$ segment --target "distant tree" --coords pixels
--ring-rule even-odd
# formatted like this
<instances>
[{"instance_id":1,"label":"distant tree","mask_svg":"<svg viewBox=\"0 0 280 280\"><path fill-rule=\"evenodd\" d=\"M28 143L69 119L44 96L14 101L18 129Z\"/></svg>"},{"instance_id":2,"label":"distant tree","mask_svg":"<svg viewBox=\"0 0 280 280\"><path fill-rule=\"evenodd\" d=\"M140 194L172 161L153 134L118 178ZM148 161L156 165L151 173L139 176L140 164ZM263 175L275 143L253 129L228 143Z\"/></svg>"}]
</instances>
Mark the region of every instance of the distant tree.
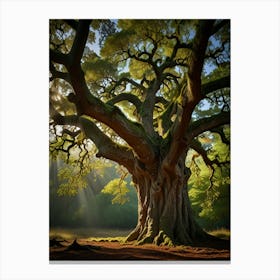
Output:
<instances>
[{"instance_id":1,"label":"distant tree","mask_svg":"<svg viewBox=\"0 0 280 280\"><path fill-rule=\"evenodd\" d=\"M50 150L53 157L63 151L65 161L71 162L77 174L86 175L93 166L87 164L94 155L114 161L126 168L131 175L138 195L138 222L136 227L127 238L128 241L136 240L141 244L145 243L166 244L192 244L210 238L195 221L188 194L187 186L194 173L201 173L197 160L203 161L208 171L208 175L204 174L209 183L208 194L219 185L219 180L230 177L228 172L221 172L224 165L229 170L229 152L223 155L215 153L214 138L218 137L228 148L229 142L230 106L230 59L229 55L230 43L230 20L54 20L50 20ZM121 179L106 188L110 189L115 184L123 187Z\"/></svg>"},{"instance_id":2,"label":"distant tree","mask_svg":"<svg viewBox=\"0 0 280 280\"><path fill-rule=\"evenodd\" d=\"M102 160L94 159L100 163L95 165L95 169L91 171L88 175L83 178L86 182L86 188L82 189L77 189L77 180L71 180L76 175L70 174L74 166L61 162L60 160L54 161L50 160L50 175L49 204L50 211L49 215L50 219L50 229L61 228L86 228L90 227L97 230L101 228L118 229L122 228L127 230L132 228L136 225L137 219L137 195L134 188L131 184L131 176L127 176L122 182L123 187L119 189L119 182L111 188L113 182L115 182L119 176L122 178L118 171L121 169L117 164L103 164ZM69 171L66 176L62 173ZM98 164L99 169L96 168Z\"/></svg>"}]
</instances>

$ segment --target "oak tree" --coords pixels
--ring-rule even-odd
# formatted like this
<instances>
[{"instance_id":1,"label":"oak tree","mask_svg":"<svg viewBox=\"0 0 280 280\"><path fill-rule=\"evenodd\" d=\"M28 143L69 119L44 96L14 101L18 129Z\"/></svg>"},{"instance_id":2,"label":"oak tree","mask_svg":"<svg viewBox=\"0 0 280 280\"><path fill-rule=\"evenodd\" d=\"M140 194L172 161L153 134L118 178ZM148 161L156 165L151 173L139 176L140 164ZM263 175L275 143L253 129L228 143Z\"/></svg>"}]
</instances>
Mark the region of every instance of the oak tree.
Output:
<instances>
[{"instance_id":1,"label":"oak tree","mask_svg":"<svg viewBox=\"0 0 280 280\"><path fill-rule=\"evenodd\" d=\"M136 227L127 238L128 241L137 240L139 244L145 243L166 244L193 244L209 238L194 219L188 194L188 182L199 165L195 164L198 157L208 170L209 192L215 183L215 177L224 177L223 165L229 165L230 81L230 20L50 20L50 54L50 150L53 155L64 152L66 161L71 161L82 176L88 173L86 162L93 156L105 158L114 161L125 168L131 174L138 196L138 222ZM227 153L222 157L212 152L214 138L218 138L227 148Z\"/></svg>"}]
</instances>

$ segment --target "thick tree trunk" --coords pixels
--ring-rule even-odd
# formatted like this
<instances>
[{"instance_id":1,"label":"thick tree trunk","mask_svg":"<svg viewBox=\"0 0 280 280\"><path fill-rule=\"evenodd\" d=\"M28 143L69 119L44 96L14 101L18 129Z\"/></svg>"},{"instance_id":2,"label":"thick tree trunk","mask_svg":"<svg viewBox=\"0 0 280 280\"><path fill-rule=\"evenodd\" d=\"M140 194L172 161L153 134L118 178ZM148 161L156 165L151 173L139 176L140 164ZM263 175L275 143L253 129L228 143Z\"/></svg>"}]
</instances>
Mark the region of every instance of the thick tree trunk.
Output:
<instances>
[{"instance_id":1,"label":"thick tree trunk","mask_svg":"<svg viewBox=\"0 0 280 280\"><path fill-rule=\"evenodd\" d=\"M180 244L191 245L195 243L199 240L203 240L207 235L198 225L195 221L191 210L190 201L187 192L186 185L188 176L185 172L185 165L181 164L182 168L178 165L172 173L164 171L162 167L155 177L149 172L142 170L133 176L137 186L138 198L138 222L136 227L128 236L127 241L136 240L139 244L148 243L153 243L159 245L171 245Z\"/></svg>"}]
</instances>

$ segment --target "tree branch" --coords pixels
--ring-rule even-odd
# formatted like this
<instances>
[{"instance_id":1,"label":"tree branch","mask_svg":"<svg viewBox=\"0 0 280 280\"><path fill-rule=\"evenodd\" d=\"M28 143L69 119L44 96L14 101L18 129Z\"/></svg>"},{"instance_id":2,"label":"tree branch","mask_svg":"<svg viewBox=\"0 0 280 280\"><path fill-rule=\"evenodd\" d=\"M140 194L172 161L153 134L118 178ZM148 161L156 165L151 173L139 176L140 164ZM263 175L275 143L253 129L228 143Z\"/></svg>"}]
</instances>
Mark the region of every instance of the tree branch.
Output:
<instances>
[{"instance_id":1,"label":"tree branch","mask_svg":"<svg viewBox=\"0 0 280 280\"><path fill-rule=\"evenodd\" d=\"M68 55L58 52L54 51L55 50L50 49L50 60L56 63L65 65L67 68L69 61Z\"/></svg>"},{"instance_id":2,"label":"tree branch","mask_svg":"<svg viewBox=\"0 0 280 280\"><path fill-rule=\"evenodd\" d=\"M91 95L89 98L90 104L83 110L84 114L94 118L102 122L107 125L111 128L133 148L136 153L143 162L150 162L154 160L155 154L152 144L146 134L142 126L138 123L131 121L115 106L105 104L101 101L95 97Z\"/></svg>"},{"instance_id":3,"label":"tree branch","mask_svg":"<svg viewBox=\"0 0 280 280\"><path fill-rule=\"evenodd\" d=\"M103 103L100 99L92 95L87 86L85 79L84 74L81 68L80 64L73 66L69 69L69 73L71 77L71 83L77 97L78 101L76 105L79 115L87 115L105 124L111 128L133 148L135 152L138 156L143 162L149 162L154 160L155 156L155 152L152 144L141 125L130 120L115 106Z\"/></svg>"},{"instance_id":4,"label":"tree branch","mask_svg":"<svg viewBox=\"0 0 280 280\"><path fill-rule=\"evenodd\" d=\"M71 58L71 64L75 64L73 65L79 64L83 54L86 43L88 36L89 32L89 28L91 21L92 20L79 20L78 24L77 29L76 35L71 49L70 54L69 54Z\"/></svg>"},{"instance_id":5,"label":"tree branch","mask_svg":"<svg viewBox=\"0 0 280 280\"><path fill-rule=\"evenodd\" d=\"M50 81L51 81L57 78L60 79L62 79L69 83L71 83L69 74L65 72L57 71L52 63L50 61L50 71L52 75L51 79L50 77Z\"/></svg>"},{"instance_id":6,"label":"tree branch","mask_svg":"<svg viewBox=\"0 0 280 280\"><path fill-rule=\"evenodd\" d=\"M162 76L162 80L166 79L168 80L172 80L177 84L175 85L179 86L178 78L179 80L180 76L175 75L171 73L166 72L168 73L163 73Z\"/></svg>"},{"instance_id":7,"label":"tree branch","mask_svg":"<svg viewBox=\"0 0 280 280\"><path fill-rule=\"evenodd\" d=\"M95 144L98 149L97 157L103 157L114 161L124 166L132 173L134 166L134 157L133 153L130 148L120 145L110 139L107 135L102 132L90 117L85 116L81 116L80 121L83 127L85 133Z\"/></svg>"},{"instance_id":8,"label":"tree branch","mask_svg":"<svg viewBox=\"0 0 280 280\"><path fill-rule=\"evenodd\" d=\"M190 144L190 148L191 148L201 155L204 161L207 166L211 166L216 161L212 161L208 158L207 153L203 148L199 141L195 140L193 140Z\"/></svg>"},{"instance_id":9,"label":"tree branch","mask_svg":"<svg viewBox=\"0 0 280 280\"><path fill-rule=\"evenodd\" d=\"M128 48L127 52L126 52L129 58L132 58L136 60L141 62L151 64L152 66L153 62L150 58L150 56L147 58L149 59L141 58L141 56L146 53L141 53L137 55L136 54L132 54L130 50Z\"/></svg>"},{"instance_id":10,"label":"tree branch","mask_svg":"<svg viewBox=\"0 0 280 280\"><path fill-rule=\"evenodd\" d=\"M199 141L195 140L193 140L190 145L190 149L191 148L197 152L200 156L202 156L204 162L211 170L210 180L210 184L206 191L207 193L213 186L213 182L212 182L214 175L215 169L215 165L221 167L225 164L229 164L231 162L229 161L220 162L216 157L214 160L210 160L208 157L207 153L204 149Z\"/></svg>"},{"instance_id":11,"label":"tree branch","mask_svg":"<svg viewBox=\"0 0 280 280\"><path fill-rule=\"evenodd\" d=\"M130 172L133 170L134 166L133 164L134 156L132 152L129 148L122 146L114 142L100 130L90 118L85 116L80 117L80 118L76 115L67 116L63 116L56 111L50 103L50 111L51 117L54 121L55 125L68 125L83 128L86 135L89 139L91 139L99 150L98 154L96 156L101 156L106 158L117 162L125 166ZM77 136L80 132L80 130L73 132L67 129L63 129L63 132L68 134L73 137ZM72 146L75 145L74 141Z\"/></svg>"},{"instance_id":12,"label":"tree branch","mask_svg":"<svg viewBox=\"0 0 280 280\"><path fill-rule=\"evenodd\" d=\"M129 93L123 93L114 97L107 102L107 104L112 105L113 105L119 102L124 101L128 101L133 104L136 108L138 111L143 103L134 95Z\"/></svg>"},{"instance_id":13,"label":"tree branch","mask_svg":"<svg viewBox=\"0 0 280 280\"><path fill-rule=\"evenodd\" d=\"M72 131L68 129L64 128L63 131L63 133L65 133L69 135L73 138L75 138L80 132L81 134L81 130L79 129L75 131Z\"/></svg>"},{"instance_id":14,"label":"tree branch","mask_svg":"<svg viewBox=\"0 0 280 280\"><path fill-rule=\"evenodd\" d=\"M216 115L198 120L192 123L187 131L185 138L188 142L189 143L197 136L202 133L206 131L210 131L219 126L230 123L230 113L228 112L220 112L222 113Z\"/></svg>"},{"instance_id":15,"label":"tree branch","mask_svg":"<svg viewBox=\"0 0 280 280\"><path fill-rule=\"evenodd\" d=\"M214 160L210 160L208 157L207 153L202 146L199 141L193 140L190 145L190 149L191 148L196 151L199 155L201 155L206 165L214 171L214 167L213 166L214 164L220 167L225 164L229 164L231 162L229 161L224 161L220 162L216 157Z\"/></svg>"},{"instance_id":16,"label":"tree branch","mask_svg":"<svg viewBox=\"0 0 280 280\"><path fill-rule=\"evenodd\" d=\"M149 88L148 90L147 88L145 99L143 103L142 108L145 108L140 113L142 120L143 125L146 132L149 136L149 137L153 138L157 137L157 136L154 129L153 122L153 116L154 108L156 100L156 93L159 89L162 82L158 79L154 79Z\"/></svg>"},{"instance_id":17,"label":"tree branch","mask_svg":"<svg viewBox=\"0 0 280 280\"><path fill-rule=\"evenodd\" d=\"M201 20L197 28L197 32L193 40L192 49L189 59L189 63L187 79L180 90L180 94L177 100L177 116L172 128L172 140L169 151L165 159L164 165L170 169L174 168L181 155L186 147L185 134L191 120L192 113L195 107L202 98L201 91L201 75L204 61L205 53L214 21L212 20Z\"/></svg>"},{"instance_id":18,"label":"tree branch","mask_svg":"<svg viewBox=\"0 0 280 280\"><path fill-rule=\"evenodd\" d=\"M168 39L175 39L176 41L176 43L173 48L171 56L167 58L167 60L161 65L160 70L162 73L165 69L170 68L177 66L182 66L187 67L188 65L184 60L184 62L176 60L175 59L176 56L179 49L185 49L192 50L192 44L181 43L178 37L174 35L170 35L172 36L167 36Z\"/></svg>"},{"instance_id":19,"label":"tree branch","mask_svg":"<svg viewBox=\"0 0 280 280\"><path fill-rule=\"evenodd\" d=\"M69 54L70 58L70 62L66 66L69 73L73 89L77 98L76 106L79 115L87 115L107 125L112 129L132 147L142 162L152 162L155 158L155 152L151 141L140 124L131 121L115 106L103 103L100 99L92 95L86 83L84 73L81 67L80 62L88 36L90 21L86 20L79 21L77 30L73 45ZM60 57L68 57L51 51L51 56L55 62L66 62Z\"/></svg>"},{"instance_id":20,"label":"tree branch","mask_svg":"<svg viewBox=\"0 0 280 280\"><path fill-rule=\"evenodd\" d=\"M80 127L79 119L77 115L63 116L59 114L55 114L57 115L53 115L52 118L54 121L56 125L68 125L78 127Z\"/></svg>"},{"instance_id":21,"label":"tree branch","mask_svg":"<svg viewBox=\"0 0 280 280\"><path fill-rule=\"evenodd\" d=\"M204 95L204 96L211 92L227 87L230 87L230 75L223 77L219 79L212 81L206 83L201 86L202 95Z\"/></svg>"},{"instance_id":22,"label":"tree branch","mask_svg":"<svg viewBox=\"0 0 280 280\"><path fill-rule=\"evenodd\" d=\"M173 60L175 58L178 51L178 50L183 48L187 49L192 50L192 44L181 43L179 39L176 35L170 35L172 36L167 36L168 39L175 39L176 41L176 43L172 51L172 53L170 59L171 60Z\"/></svg>"},{"instance_id":23,"label":"tree branch","mask_svg":"<svg viewBox=\"0 0 280 280\"><path fill-rule=\"evenodd\" d=\"M77 30L78 26L78 22L76 20L66 19L65 18L64 22L69 25L72 29Z\"/></svg>"},{"instance_id":24,"label":"tree branch","mask_svg":"<svg viewBox=\"0 0 280 280\"><path fill-rule=\"evenodd\" d=\"M205 56L205 58L211 58L215 60L217 65L219 65L218 58L219 60L219 55L220 57L225 50L225 46L228 42L226 41L224 42L222 42L222 46L221 47L216 49L213 51L208 50L208 51Z\"/></svg>"},{"instance_id":25,"label":"tree branch","mask_svg":"<svg viewBox=\"0 0 280 280\"><path fill-rule=\"evenodd\" d=\"M165 108L168 104L168 102L164 97L160 96L156 96L155 101L155 103L161 103Z\"/></svg>"},{"instance_id":26,"label":"tree branch","mask_svg":"<svg viewBox=\"0 0 280 280\"><path fill-rule=\"evenodd\" d=\"M145 90L145 87L141 84L139 84L133 80L132 80L128 78L124 77L122 78L116 82L116 84L114 86L110 91L111 92L120 85L124 82L126 82L131 84L143 91Z\"/></svg>"},{"instance_id":27,"label":"tree branch","mask_svg":"<svg viewBox=\"0 0 280 280\"><path fill-rule=\"evenodd\" d=\"M77 115L72 115L64 116L59 113L54 107L50 101L49 106L49 111L50 117L54 122L57 125L69 125L73 126L80 127L80 125L79 120Z\"/></svg>"},{"instance_id":28,"label":"tree branch","mask_svg":"<svg viewBox=\"0 0 280 280\"><path fill-rule=\"evenodd\" d=\"M212 30L212 34L214 34L218 32L221 28L227 24L231 23L230 22L230 20L228 19L224 20L222 20L214 25Z\"/></svg>"},{"instance_id":29,"label":"tree branch","mask_svg":"<svg viewBox=\"0 0 280 280\"><path fill-rule=\"evenodd\" d=\"M227 139L225 135L222 127L216 127L212 129L211 128L211 132L219 134L221 138L222 142L228 145L230 145L230 140Z\"/></svg>"}]
</instances>

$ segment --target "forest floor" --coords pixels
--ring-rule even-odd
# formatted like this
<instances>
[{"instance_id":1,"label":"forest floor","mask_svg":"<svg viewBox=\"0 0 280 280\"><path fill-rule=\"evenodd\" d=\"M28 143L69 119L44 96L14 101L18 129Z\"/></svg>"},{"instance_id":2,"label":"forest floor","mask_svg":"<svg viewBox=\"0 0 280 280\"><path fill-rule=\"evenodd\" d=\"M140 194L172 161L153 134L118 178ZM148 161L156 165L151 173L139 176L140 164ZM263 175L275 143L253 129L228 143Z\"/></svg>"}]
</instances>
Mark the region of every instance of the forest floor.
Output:
<instances>
[{"instance_id":1,"label":"forest floor","mask_svg":"<svg viewBox=\"0 0 280 280\"><path fill-rule=\"evenodd\" d=\"M52 238L50 241L50 261L57 261L63 260L67 261L84 260L90 261L101 260L146 260L144 261L151 260L155 261L166 260L171 261L194 260L230 260L230 256L229 241L201 245L196 247L186 246L177 246L173 247L167 246L157 246L152 244L136 245L133 243L123 242L121 238L93 238L69 239Z\"/></svg>"}]
</instances>

